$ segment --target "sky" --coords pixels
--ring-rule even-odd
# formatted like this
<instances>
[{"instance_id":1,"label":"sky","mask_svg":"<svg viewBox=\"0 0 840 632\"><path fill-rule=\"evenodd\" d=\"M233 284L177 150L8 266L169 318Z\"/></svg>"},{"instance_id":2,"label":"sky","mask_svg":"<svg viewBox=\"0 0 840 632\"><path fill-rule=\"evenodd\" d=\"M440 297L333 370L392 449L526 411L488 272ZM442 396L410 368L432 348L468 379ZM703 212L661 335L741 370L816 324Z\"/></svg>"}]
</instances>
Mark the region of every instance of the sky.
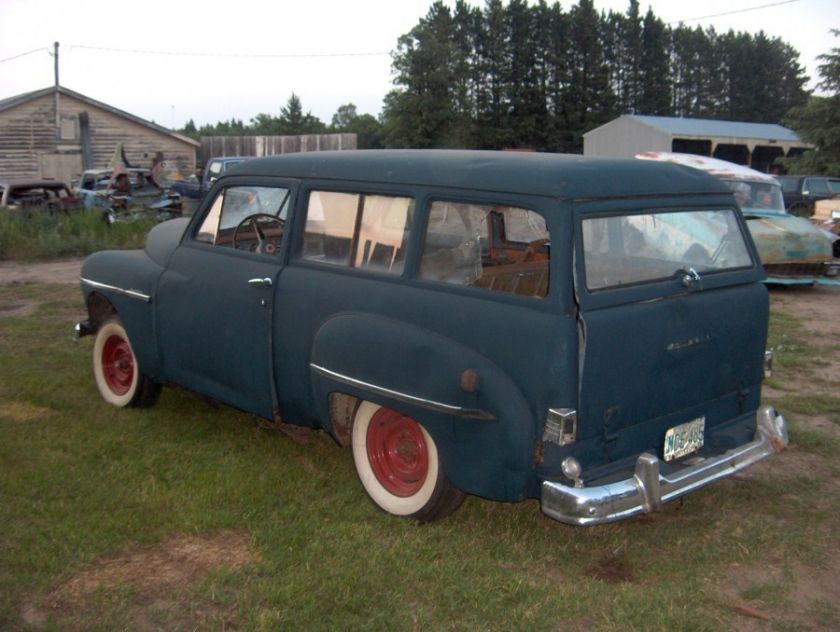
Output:
<instances>
[{"instance_id":1,"label":"sky","mask_svg":"<svg viewBox=\"0 0 840 632\"><path fill-rule=\"evenodd\" d=\"M384 95L392 88L391 56L400 35L407 33L427 12L433 0L357 0L353 2L321 0L234 1L148 0L124 3L96 0L0 0L0 23L5 27L0 43L0 99L54 85L53 43L59 41L59 80L63 86L166 127L180 128L191 118L198 125L236 118L247 122L258 113L277 115L293 91L300 97L304 108L328 124L339 106L352 101L360 113L380 114ZM709 0L699 3L676 0L639 0L642 14L650 7L664 22L754 33L761 30L794 46L810 78L809 89L818 82L816 57L840 45L840 38L830 34L830 29L840 29L839 0ZM595 0L596 10L626 12L629 0ZM563 0L560 5L567 11L577 1ZM481 7L483 0L471 1Z\"/></svg>"}]
</instances>

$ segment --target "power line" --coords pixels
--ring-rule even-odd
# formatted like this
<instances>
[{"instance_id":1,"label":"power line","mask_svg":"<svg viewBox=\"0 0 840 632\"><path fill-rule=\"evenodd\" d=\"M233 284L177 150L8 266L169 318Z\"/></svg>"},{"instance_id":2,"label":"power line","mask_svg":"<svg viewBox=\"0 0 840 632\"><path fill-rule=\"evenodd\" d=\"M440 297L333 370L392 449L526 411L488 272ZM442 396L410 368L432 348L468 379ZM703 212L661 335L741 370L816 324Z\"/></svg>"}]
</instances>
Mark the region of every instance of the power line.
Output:
<instances>
[{"instance_id":1,"label":"power line","mask_svg":"<svg viewBox=\"0 0 840 632\"><path fill-rule=\"evenodd\" d=\"M45 47L42 47L12 56L2 59L0 59L0 63L10 61L16 59L38 52L44 51L49 52L49 49Z\"/></svg>"},{"instance_id":2,"label":"power line","mask_svg":"<svg viewBox=\"0 0 840 632\"><path fill-rule=\"evenodd\" d=\"M753 11L761 9L783 5L800 1L798 0L783 0L783 1L767 4L736 10L716 14L712 14L698 17L690 18L668 22L669 25L684 22L688 22L731 15L741 13Z\"/></svg>"},{"instance_id":3,"label":"power line","mask_svg":"<svg viewBox=\"0 0 840 632\"><path fill-rule=\"evenodd\" d=\"M116 48L81 45L70 45L71 50L80 49L107 52L168 56L198 57L233 58L323 58L346 57L379 56L386 56L392 54L389 52L334 53L325 53L311 54L303 53L297 54L261 53L231 53L209 52L167 51Z\"/></svg>"}]
</instances>

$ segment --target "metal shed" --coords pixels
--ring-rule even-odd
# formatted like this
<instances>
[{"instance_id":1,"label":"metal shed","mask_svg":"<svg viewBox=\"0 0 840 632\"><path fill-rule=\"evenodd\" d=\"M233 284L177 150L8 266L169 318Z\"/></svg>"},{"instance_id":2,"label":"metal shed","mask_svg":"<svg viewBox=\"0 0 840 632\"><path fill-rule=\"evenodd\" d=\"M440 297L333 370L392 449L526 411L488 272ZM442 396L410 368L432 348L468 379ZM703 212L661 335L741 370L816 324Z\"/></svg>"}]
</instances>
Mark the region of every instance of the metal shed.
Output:
<instances>
[{"instance_id":1,"label":"metal shed","mask_svg":"<svg viewBox=\"0 0 840 632\"><path fill-rule=\"evenodd\" d=\"M656 151L687 153L709 156L748 166L760 171L769 172L776 158L797 155L810 148L794 131L777 124L772 124L642 115L624 115L584 134L584 155L596 156L633 157L639 152Z\"/></svg>"},{"instance_id":2,"label":"metal shed","mask_svg":"<svg viewBox=\"0 0 840 632\"><path fill-rule=\"evenodd\" d=\"M52 87L0 100L0 175L4 177L31 178L48 177L68 181L85 169L107 167L118 145L122 144L127 159L138 166L148 167L159 153L172 170L188 174L195 170L198 142L168 129L64 87Z\"/></svg>"}]
</instances>

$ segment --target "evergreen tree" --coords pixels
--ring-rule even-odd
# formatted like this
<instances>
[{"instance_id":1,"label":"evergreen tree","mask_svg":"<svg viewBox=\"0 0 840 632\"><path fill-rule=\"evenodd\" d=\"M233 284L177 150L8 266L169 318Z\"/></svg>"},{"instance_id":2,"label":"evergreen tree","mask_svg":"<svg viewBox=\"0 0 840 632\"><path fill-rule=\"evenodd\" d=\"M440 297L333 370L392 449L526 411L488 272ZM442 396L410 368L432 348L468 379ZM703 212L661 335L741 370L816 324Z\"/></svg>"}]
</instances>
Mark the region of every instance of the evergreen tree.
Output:
<instances>
[{"instance_id":1,"label":"evergreen tree","mask_svg":"<svg viewBox=\"0 0 840 632\"><path fill-rule=\"evenodd\" d=\"M815 145L815 149L807 151L800 157L783 161L786 167L792 173L810 173L840 176L840 47L835 47L828 53L820 55L819 59L823 62L818 68L821 79L819 87L828 92L828 96L811 96L806 104L792 108L786 116L785 123L794 129L806 141ZM840 29L830 31L836 36L840 36Z\"/></svg>"},{"instance_id":2,"label":"evergreen tree","mask_svg":"<svg viewBox=\"0 0 840 632\"><path fill-rule=\"evenodd\" d=\"M649 8L643 21L642 32L642 45L640 71L640 93L636 108L639 114L666 116L672 114L671 103L671 94L672 90L668 51L668 39L665 25Z\"/></svg>"}]
</instances>

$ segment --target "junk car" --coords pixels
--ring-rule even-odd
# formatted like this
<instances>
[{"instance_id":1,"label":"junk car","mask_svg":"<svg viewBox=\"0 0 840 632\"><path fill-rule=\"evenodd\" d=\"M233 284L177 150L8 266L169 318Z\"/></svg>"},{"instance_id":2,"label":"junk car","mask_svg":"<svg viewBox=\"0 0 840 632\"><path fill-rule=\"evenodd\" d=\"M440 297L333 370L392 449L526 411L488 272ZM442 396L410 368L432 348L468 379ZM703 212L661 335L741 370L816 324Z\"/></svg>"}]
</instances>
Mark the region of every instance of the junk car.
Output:
<instances>
[{"instance_id":1,"label":"junk car","mask_svg":"<svg viewBox=\"0 0 840 632\"><path fill-rule=\"evenodd\" d=\"M170 219L182 214L180 193L166 190L155 182L149 169L119 166L114 169L99 169L87 170L82 173L76 188L76 193L83 199L85 208L96 208L103 209L103 217L110 224L119 217L131 217L134 212L142 216L157 212L159 219Z\"/></svg>"},{"instance_id":2,"label":"junk car","mask_svg":"<svg viewBox=\"0 0 840 632\"><path fill-rule=\"evenodd\" d=\"M80 198L74 196L64 182L48 179L12 179L0 181L0 207L17 210L45 209L53 212L57 211L66 212L80 209L82 205Z\"/></svg>"},{"instance_id":3,"label":"junk car","mask_svg":"<svg viewBox=\"0 0 840 632\"><path fill-rule=\"evenodd\" d=\"M144 251L95 253L84 262L80 279L89 317L75 326L77 335L94 335L93 372L100 395L112 405L142 407L154 404L162 385L175 384L275 423L321 429L351 451L361 485L377 507L393 515L429 522L453 512L467 493L504 502L538 498L546 515L569 524L594 525L648 511L772 455L788 443L785 417L760 402L769 308L764 273L744 220L727 185L702 172L673 164L541 154L457 151L341 151L284 155L248 161L221 176L192 216L163 223L151 230Z\"/></svg>"},{"instance_id":4,"label":"junk car","mask_svg":"<svg viewBox=\"0 0 840 632\"><path fill-rule=\"evenodd\" d=\"M777 178L738 164L709 157L690 154L663 152L644 152L635 156L641 159L673 162L705 171L721 180L732 190L745 218L767 275L766 283L788 285L840 285L840 237L802 217L792 215L785 210L781 188Z\"/></svg>"}]
</instances>

